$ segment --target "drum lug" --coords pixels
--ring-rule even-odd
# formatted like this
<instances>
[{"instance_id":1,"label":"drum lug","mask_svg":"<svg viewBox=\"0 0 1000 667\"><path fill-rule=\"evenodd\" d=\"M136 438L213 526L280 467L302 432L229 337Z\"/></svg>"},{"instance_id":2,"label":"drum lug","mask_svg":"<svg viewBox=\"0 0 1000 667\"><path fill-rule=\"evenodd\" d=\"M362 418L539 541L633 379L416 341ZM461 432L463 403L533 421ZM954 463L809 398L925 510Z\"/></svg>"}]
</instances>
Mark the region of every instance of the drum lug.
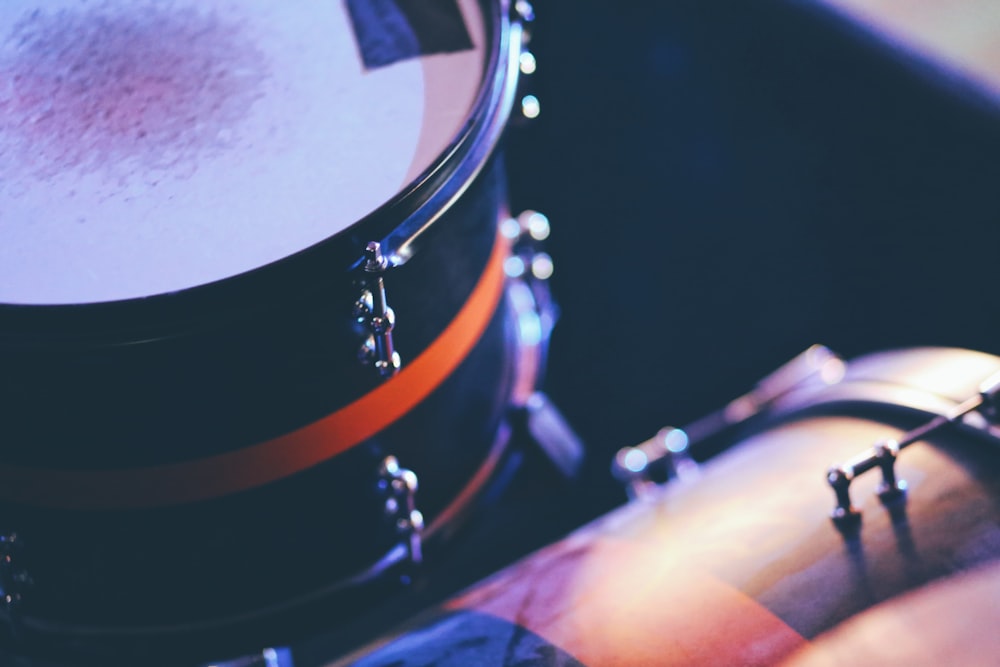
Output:
<instances>
[{"instance_id":1,"label":"drum lug","mask_svg":"<svg viewBox=\"0 0 1000 667\"><path fill-rule=\"evenodd\" d=\"M401 468L395 456L388 456L382 461L379 471L379 487L384 499L385 514L392 527L394 534L398 536L405 553L407 561L412 567L422 564L422 539L424 528L423 514L416 507L416 493L418 489L418 477L412 470Z\"/></svg>"},{"instance_id":2,"label":"drum lug","mask_svg":"<svg viewBox=\"0 0 1000 667\"><path fill-rule=\"evenodd\" d=\"M545 393L539 390L550 336L558 316L558 308L553 302L547 282L554 270L552 257L543 250L543 242L549 237L551 230L548 218L540 212L529 209L500 221L500 233L510 243L511 253L503 265L507 280L507 296L515 327L518 356L510 402L517 425L563 477L570 479L578 476L584 457L584 448L580 439L556 406Z\"/></svg>"},{"instance_id":3,"label":"drum lug","mask_svg":"<svg viewBox=\"0 0 1000 667\"><path fill-rule=\"evenodd\" d=\"M887 505L902 499L905 494L907 484L905 480L897 478L894 468L895 461L900 450L899 442L889 439L876 444L874 448L876 461L882 472L883 478L876 492L882 502Z\"/></svg>"},{"instance_id":4,"label":"drum lug","mask_svg":"<svg viewBox=\"0 0 1000 667\"><path fill-rule=\"evenodd\" d=\"M837 500L836 506L831 514L831 518L837 528L845 534L856 531L860 524L861 518L860 512L855 509L851 502L849 488L854 476L854 470L848 466L832 467L827 473L826 480L833 489Z\"/></svg>"},{"instance_id":5,"label":"drum lug","mask_svg":"<svg viewBox=\"0 0 1000 667\"><path fill-rule=\"evenodd\" d=\"M532 38L532 30L531 25L536 17L532 4L526 0L516 0L513 5L513 14L512 19L520 28L520 51L518 55L516 64L518 72L517 98L519 102L519 113L515 114L511 119L514 124L520 124L532 121L540 115L541 107L538 97L532 93L525 84L526 79L535 73L537 68L537 62L536 58L529 48Z\"/></svg>"},{"instance_id":6,"label":"drum lug","mask_svg":"<svg viewBox=\"0 0 1000 667\"><path fill-rule=\"evenodd\" d=\"M364 283L360 294L353 308L353 315L370 333L358 353L359 360L364 364L372 366L382 378L387 378L396 374L401 366L400 356L394 347L392 331L395 327L395 314L388 304L383 276L388 266L388 262L382 253L380 243L372 241L367 244L364 254L363 268L365 275Z\"/></svg>"},{"instance_id":7,"label":"drum lug","mask_svg":"<svg viewBox=\"0 0 1000 667\"><path fill-rule=\"evenodd\" d=\"M529 209L522 212L516 217L508 218L501 222L500 233L512 243L512 253L505 263L504 270L509 279L524 279L528 284L533 286L545 283L552 275L554 268L551 256L542 249L543 242L551 235L551 226L547 216L537 211ZM550 299L540 297L534 289L537 306L540 310L550 305ZM551 328L551 322L546 324Z\"/></svg>"},{"instance_id":8,"label":"drum lug","mask_svg":"<svg viewBox=\"0 0 1000 667\"><path fill-rule=\"evenodd\" d=\"M902 447L914 442L916 438L909 437L901 442L889 439L877 443L869 449L842 465L831 468L827 473L827 481L834 491L836 498L836 505L831 515L833 522L841 532L848 533L855 531L860 524L861 514L851 503L849 487L855 477L877 467L882 471L882 480L875 493L884 505L891 508L904 499L907 486L906 481L897 478L894 467L895 462ZM920 436L927 435L927 432L920 429Z\"/></svg>"},{"instance_id":9,"label":"drum lug","mask_svg":"<svg viewBox=\"0 0 1000 667\"><path fill-rule=\"evenodd\" d=\"M535 17L533 5L527 0L517 0L514 4L514 9L518 17L521 21L529 23L533 21Z\"/></svg>"},{"instance_id":10,"label":"drum lug","mask_svg":"<svg viewBox=\"0 0 1000 667\"><path fill-rule=\"evenodd\" d=\"M881 469L883 479L876 492L880 499L891 511L899 509L899 501L905 499L906 482L896 477L894 466L901 450L941 429L961 422L973 413L978 413L989 419L995 414L997 397L1000 393L1000 373L992 376L982 383L977 394L960 403L947 413L939 415L924 424L904 433L896 440L884 440L863 451L845 463L828 470L826 478L836 495L836 506L831 516L837 528L846 533L855 529L860 521L860 515L851 504L849 492L850 483L856 477L875 468Z\"/></svg>"},{"instance_id":11,"label":"drum lug","mask_svg":"<svg viewBox=\"0 0 1000 667\"><path fill-rule=\"evenodd\" d=\"M699 468L689 454L689 438L684 430L671 427L664 427L652 438L635 446L624 447L617 452L612 463L612 473L616 479L624 485L629 498L633 500L647 497L661 484L672 478L688 480L696 476ZM656 480L653 475L657 472L662 479Z\"/></svg>"},{"instance_id":12,"label":"drum lug","mask_svg":"<svg viewBox=\"0 0 1000 667\"><path fill-rule=\"evenodd\" d=\"M21 621L20 612L25 592L32 582L31 578L23 567L23 541L19 539L17 533L11 532L0 535L0 597L0 616L7 622L12 635L16 636L19 632Z\"/></svg>"}]
</instances>

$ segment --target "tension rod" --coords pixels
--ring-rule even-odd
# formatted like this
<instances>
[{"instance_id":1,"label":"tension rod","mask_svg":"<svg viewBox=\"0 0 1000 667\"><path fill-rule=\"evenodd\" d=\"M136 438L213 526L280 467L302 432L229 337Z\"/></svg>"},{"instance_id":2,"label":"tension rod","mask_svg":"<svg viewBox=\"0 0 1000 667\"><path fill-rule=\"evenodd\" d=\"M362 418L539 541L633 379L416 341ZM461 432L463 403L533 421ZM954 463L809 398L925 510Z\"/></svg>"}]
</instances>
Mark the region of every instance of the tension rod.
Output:
<instances>
[{"instance_id":1,"label":"tension rod","mask_svg":"<svg viewBox=\"0 0 1000 667\"><path fill-rule=\"evenodd\" d=\"M972 412L979 410L989 419L995 419L1000 388L1000 373L996 373L982 383L978 393L965 400L946 413L935 417L924 424L905 433L898 439L883 440L838 466L834 466L827 471L826 479L835 492L836 504L831 517L838 528L844 531L854 530L860 522L860 512L852 505L850 497L850 484L855 478L874 468L880 468L884 477L876 492L882 502L887 504L899 499L906 493L906 482L896 477L894 465L900 451L912 444L951 424L956 423Z\"/></svg>"}]
</instances>

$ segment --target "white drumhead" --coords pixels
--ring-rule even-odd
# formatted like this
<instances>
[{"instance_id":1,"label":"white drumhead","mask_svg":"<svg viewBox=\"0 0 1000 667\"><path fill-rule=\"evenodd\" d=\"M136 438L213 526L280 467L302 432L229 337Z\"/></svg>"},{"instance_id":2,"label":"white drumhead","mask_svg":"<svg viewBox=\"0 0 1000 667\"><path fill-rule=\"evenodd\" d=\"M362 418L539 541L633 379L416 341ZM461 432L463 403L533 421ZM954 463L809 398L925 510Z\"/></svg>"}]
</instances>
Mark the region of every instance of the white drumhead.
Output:
<instances>
[{"instance_id":1,"label":"white drumhead","mask_svg":"<svg viewBox=\"0 0 1000 667\"><path fill-rule=\"evenodd\" d=\"M209 283L276 261L340 232L394 196L443 152L466 122L481 85L485 63L485 21L476 0L458 2L474 48L407 59L366 71L345 2L299 3L282 0L178 0L154 3L125 0L4 0L0 12L0 302L26 304L89 303L152 295Z\"/></svg>"}]
</instances>

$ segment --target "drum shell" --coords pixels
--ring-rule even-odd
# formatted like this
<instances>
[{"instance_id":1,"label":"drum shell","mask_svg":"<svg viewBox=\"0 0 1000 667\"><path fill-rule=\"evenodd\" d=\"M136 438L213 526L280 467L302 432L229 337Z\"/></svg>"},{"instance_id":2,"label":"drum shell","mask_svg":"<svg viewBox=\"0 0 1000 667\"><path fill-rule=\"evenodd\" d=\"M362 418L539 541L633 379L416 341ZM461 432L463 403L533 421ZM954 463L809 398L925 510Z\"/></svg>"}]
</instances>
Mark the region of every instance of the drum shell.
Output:
<instances>
[{"instance_id":1,"label":"drum shell","mask_svg":"<svg viewBox=\"0 0 1000 667\"><path fill-rule=\"evenodd\" d=\"M502 265L508 243L498 235L497 222L504 214L505 186L500 159L489 156L509 108L510 80L507 27L491 26L498 55L484 87L479 118L469 122L468 134L408 191L335 238L271 266L212 285L128 302L59 307L0 306L0 395L6 408L0 431L0 473L21 490L0 495L4 530L18 535L18 558L32 582L18 609L27 629L57 636L161 634L221 625L283 607L370 573L400 539L377 491L383 458L393 455L420 479L418 506L433 527L456 517L496 465L506 439L505 417L516 382L521 351L512 308L504 299ZM341 454L312 461L296 473L241 485L196 475L155 498L134 489L121 497L93 482L69 490L59 483L68 475L82 477L194 465L214 457L236 455L341 412L407 376L408 366L434 348L459 320L469 329L469 310L479 313L464 340L471 349L452 350L440 379L422 385L401 418L390 401L388 415L361 411L352 425L368 435L340 445ZM387 299L396 316L393 340L404 361L403 373L386 381L357 357L368 331L355 320L355 304L372 278L358 267L365 243L407 230L420 236L407 242L408 262L384 273ZM505 11L505 3L482 3L495 13Z\"/></svg>"},{"instance_id":2,"label":"drum shell","mask_svg":"<svg viewBox=\"0 0 1000 667\"><path fill-rule=\"evenodd\" d=\"M333 459L291 477L249 491L177 506L111 511L73 511L5 506L11 524L25 527L17 534L24 541L23 560L34 581L21 610L50 631L73 634L73 626L105 628L108 634L140 634L159 627L177 633L281 606L298 598L312 599L325 590L345 583L343 578L363 572L400 542L391 517L384 513L385 496L380 495L378 471L383 458L391 453L416 471L421 485L416 504L433 522L483 466L492 466L490 447L501 446L516 353L505 336L508 324L501 309L478 347L446 383L410 414L366 442ZM456 404L464 408L460 417L454 414ZM480 384L483 377L493 378L490 385ZM430 464L445 459L448 465Z\"/></svg>"},{"instance_id":3,"label":"drum shell","mask_svg":"<svg viewBox=\"0 0 1000 667\"><path fill-rule=\"evenodd\" d=\"M7 341L0 349L5 370L0 387L0 398L6 407L0 449L1 461L24 466L97 469L151 466L215 454L273 437L320 418L383 384L383 379L357 359L366 334L357 324L351 312L361 293L361 272L346 275L324 269L310 257L268 280L261 276L248 276L247 293L233 285L221 285L223 304L202 304L193 294L188 314L174 322L187 330L110 328L101 335L81 333L66 341L73 332L52 329L48 338L41 332ZM389 302L397 315L396 346L410 361L434 341L466 302L486 268L496 243L496 222L503 207L504 185L497 166L482 176L430 230L413 260L385 277ZM67 317L59 324L71 325L86 313L71 306L50 315ZM135 327L147 327L152 319L137 318ZM236 290L243 296L230 302L225 296ZM268 283L267 289L256 290L259 281ZM156 309L154 304L133 304L138 307Z\"/></svg>"},{"instance_id":4,"label":"drum shell","mask_svg":"<svg viewBox=\"0 0 1000 667\"><path fill-rule=\"evenodd\" d=\"M88 510L86 497L78 507L56 489L39 489L41 507L28 502L4 502L4 524L19 534L34 583L23 612L45 618L45 624L136 627L194 623L257 609L329 586L372 565L398 540L377 490L380 461L390 454L419 475L418 505L431 523L490 459L506 416L519 354L509 306L501 296L474 348L442 385L400 420L343 453L291 477L234 493L212 491L213 480L191 480L208 486L195 492L198 502L161 502ZM312 307L291 322L278 313L179 340L172 338L63 356L40 369L40 357L5 376L8 405L17 408L5 425L4 464L46 469L117 470L190 462L217 453L231 453L334 412L357 397L358 388L376 388L381 381L355 357L361 341L351 323L350 287L337 307ZM385 278L399 319L397 345L403 354L429 346L464 304L502 246L495 232L503 191L498 169L491 169L438 223L413 261Z\"/></svg>"},{"instance_id":5,"label":"drum shell","mask_svg":"<svg viewBox=\"0 0 1000 667\"><path fill-rule=\"evenodd\" d=\"M699 478L691 483L670 482L653 501L629 504L508 568L379 642L377 650L357 652L336 664L461 664L472 656L506 665L530 658L543 665L588 664L776 664L828 630L874 606L953 575L996 563L1000 538L999 454L995 439L981 439L959 430L937 432L903 451L896 465L899 476L909 482L907 503L887 508L873 494L880 480L877 472L856 479L851 493L864 518L858 535L843 535L829 520L835 497L824 479L828 466L848 460L882 438L891 437L928 419L910 408L877 406L851 398L820 402L744 440L706 464ZM967 380L967 390L974 396L976 383L1000 368L996 358L980 355L972 360L982 373ZM914 364L914 355L889 356L889 367ZM989 632L996 619L967 619Z\"/></svg>"}]
</instances>

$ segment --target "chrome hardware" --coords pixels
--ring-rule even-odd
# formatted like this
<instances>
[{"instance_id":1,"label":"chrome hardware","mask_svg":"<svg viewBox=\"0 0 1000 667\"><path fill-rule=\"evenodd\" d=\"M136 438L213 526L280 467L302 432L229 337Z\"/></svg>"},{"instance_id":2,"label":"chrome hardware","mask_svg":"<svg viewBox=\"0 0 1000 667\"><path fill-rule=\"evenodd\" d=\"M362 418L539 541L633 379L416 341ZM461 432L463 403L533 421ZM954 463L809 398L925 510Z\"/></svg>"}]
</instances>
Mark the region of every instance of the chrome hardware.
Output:
<instances>
[{"instance_id":1,"label":"chrome hardware","mask_svg":"<svg viewBox=\"0 0 1000 667\"><path fill-rule=\"evenodd\" d=\"M533 6L528 0L517 0L514 4L514 9L520 19L524 22L532 22L535 18Z\"/></svg>"},{"instance_id":2,"label":"chrome hardware","mask_svg":"<svg viewBox=\"0 0 1000 667\"><path fill-rule=\"evenodd\" d=\"M979 390L982 406L979 410L988 421L995 424L1000 424L1000 372L991 376L980 385Z\"/></svg>"},{"instance_id":3,"label":"chrome hardware","mask_svg":"<svg viewBox=\"0 0 1000 667\"><path fill-rule=\"evenodd\" d=\"M616 479L623 484L630 499L646 498L661 483L673 478L688 480L697 476L698 466L690 456L688 436L684 430L665 426L652 438L635 446L624 447L617 452L612 464L612 472ZM656 473L660 476L660 480L653 480Z\"/></svg>"},{"instance_id":4,"label":"chrome hardware","mask_svg":"<svg viewBox=\"0 0 1000 667\"><path fill-rule=\"evenodd\" d=\"M413 471L401 467L394 456L388 456L382 462L379 472L379 488L385 497L384 506L386 517L391 522L395 534L399 536L410 564L419 565L422 561L422 536L424 528L423 514L417 509L415 497L418 489L418 479Z\"/></svg>"},{"instance_id":5,"label":"chrome hardware","mask_svg":"<svg viewBox=\"0 0 1000 667\"><path fill-rule=\"evenodd\" d=\"M527 94L522 97L520 101L520 109L522 117L528 120L534 120L541 114L541 103L537 96L531 94Z\"/></svg>"},{"instance_id":6,"label":"chrome hardware","mask_svg":"<svg viewBox=\"0 0 1000 667\"><path fill-rule=\"evenodd\" d=\"M23 567L22 558L23 544L16 533L0 534L0 617L4 618L15 633L20 623L19 613L25 591L31 583L31 578Z\"/></svg>"},{"instance_id":7,"label":"chrome hardware","mask_svg":"<svg viewBox=\"0 0 1000 667\"><path fill-rule=\"evenodd\" d=\"M231 660L211 663L205 667L293 667L292 653L290 649L286 648L266 648L259 652Z\"/></svg>"},{"instance_id":8,"label":"chrome hardware","mask_svg":"<svg viewBox=\"0 0 1000 667\"><path fill-rule=\"evenodd\" d=\"M733 400L722 408L679 429L668 427L662 430L653 438L638 445L621 448L612 462L612 473L624 486L630 499L646 495L657 485L652 476L658 473L664 482L671 476L689 477L696 472L696 465L689 452L690 446L711 438L779 406L782 401L795 392L814 386L828 386L838 383L844 376L845 364L840 357L824 346L813 345L759 381L753 390Z\"/></svg>"},{"instance_id":9,"label":"chrome hardware","mask_svg":"<svg viewBox=\"0 0 1000 667\"><path fill-rule=\"evenodd\" d=\"M514 218L509 218L501 222L500 231L503 236L512 242L512 254L504 263L505 274L510 278L525 278L545 281L550 278L554 271L554 266L551 256L541 250L541 243L549 237L551 229L548 217L537 211L527 209Z\"/></svg>"},{"instance_id":10,"label":"chrome hardware","mask_svg":"<svg viewBox=\"0 0 1000 667\"><path fill-rule=\"evenodd\" d=\"M585 452L584 444L559 409L544 392L536 391L529 396L523 407L524 428L527 434L545 455L561 475L568 479L575 478L579 473L583 463Z\"/></svg>"},{"instance_id":11,"label":"chrome hardware","mask_svg":"<svg viewBox=\"0 0 1000 667\"><path fill-rule=\"evenodd\" d=\"M508 278L507 291L508 301L513 312L519 352L511 404L517 411L517 424L565 478L577 477L585 455L583 443L553 402L538 388L550 335L559 312L553 302L546 282L553 272L553 259L541 248L551 231L548 217L537 211L527 209L516 217L508 218L500 222L500 233L510 241L512 250L504 265L504 271Z\"/></svg>"},{"instance_id":12,"label":"chrome hardware","mask_svg":"<svg viewBox=\"0 0 1000 667\"><path fill-rule=\"evenodd\" d=\"M522 75L529 76L535 73L537 69L537 60L533 53L525 49L520 55L518 61L519 70Z\"/></svg>"},{"instance_id":13,"label":"chrome hardware","mask_svg":"<svg viewBox=\"0 0 1000 667\"><path fill-rule=\"evenodd\" d=\"M884 504L889 504L901 498L905 493L907 486L906 480L898 479L895 473L894 465L900 449L899 442L889 439L876 444L873 448L877 465L882 471L883 479L875 492Z\"/></svg>"},{"instance_id":14,"label":"chrome hardware","mask_svg":"<svg viewBox=\"0 0 1000 667\"><path fill-rule=\"evenodd\" d=\"M945 414L935 417L926 423L905 433L897 440L885 440L860 453L842 465L833 467L827 471L826 479L835 492L836 504L831 517L837 528L846 533L858 529L861 516L851 503L849 488L852 481L858 476L874 468L880 468L883 478L877 490L877 494L884 505L890 505L905 498L906 481L897 478L894 467L900 451L910 445L945 427L962 421L973 412L978 412L990 420L996 421L997 400L1000 395L1000 372L989 378L980 385L979 393L962 402Z\"/></svg>"},{"instance_id":15,"label":"chrome hardware","mask_svg":"<svg viewBox=\"0 0 1000 667\"><path fill-rule=\"evenodd\" d=\"M837 497L837 506L831 516L836 525L844 531L860 523L860 514L851 504L849 492L849 486L855 474L853 467L848 466L832 467L827 474L827 480L833 489Z\"/></svg>"},{"instance_id":16,"label":"chrome hardware","mask_svg":"<svg viewBox=\"0 0 1000 667\"><path fill-rule=\"evenodd\" d=\"M836 505L830 517L837 527L844 533L856 530L860 524L861 514L852 504L850 496L850 484L858 476L874 468L882 469L883 479L877 490L877 495L885 505L904 498L906 486L905 480L897 479L894 468L895 461L901 448L916 440L908 440L904 437L903 441L888 440L878 443L846 462L827 471L826 480L835 492ZM921 438L930 432L921 430Z\"/></svg>"},{"instance_id":17,"label":"chrome hardware","mask_svg":"<svg viewBox=\"0 0 1000 667\"><path fill-rule=\"evenodd\" d=\"M515 124L519 124L536 119L540 115L541 107L539 99L525 83L525 77L529 77L537 71L537 61L534 55L529 49L532 37L531 23L535 20L534 7L526 0L517 0L514 4L514 20L521 25L521 50L518 56L517 61L519 112L511 119Z\"/></svg>"},{"instance_id":18,"label":"chrome hardware","mask_svg":"<svg viewBox=\"0 0 1000 667\"><path fill-rule=\"evenodd\" d=\"M367 289L363 289L358 300L354 305L353 314L359 323L364 324L371 315L374 308L374 299L372 293Z\"/></svg>"},{"instance_id":19,"label":"chrome hardware","mask_svg":"<svg viewBox=\"0 0 1000 667\"><path fill-rule=\"evenodd\" d=\"M374 367L381 377L391 377L401 368L401 359L394 347L392 332L395 326L395 313L388 305L383 277L389 263L382 253L380 243L368 242L364 255L363 269L365 276L363 288L353 308L353 315L370 333L359 350L358 357L361 362Z\"/></svg>"},{"instance_id":20,"label":"chrome hardware","mask_svg":"<svg viewBox=\"0 0 1000 667\"><path fill-rule=\"evenodd\" d=\"M525 210L517 216L504 219L500 224L500 232L511 244L511 253L504 263L504 272L508 279L508 292L516 317L521 347L544 353L544 346L547 341L558 316L558 311L551 298L546 282L554 273L554 266L551 256L542 250L543 243L549 236L551 231L548 219L544 214L533 210ZM531 391L520 393L515 402L522 405Z\"/></svg>"},{"instance_id":21,"label":"chrome hardware","mask_svg":"<svg viewBox=\"0 0 1000 667\"><path fill-rule=\"evenodd\" d=\"M530 24L534 22L535 16L533 5L527 0L515 0L513 7L515 20L522 26L522 46L526 46L530 43L532 36L530 28Z\"/></svg>"}]
</instances>

